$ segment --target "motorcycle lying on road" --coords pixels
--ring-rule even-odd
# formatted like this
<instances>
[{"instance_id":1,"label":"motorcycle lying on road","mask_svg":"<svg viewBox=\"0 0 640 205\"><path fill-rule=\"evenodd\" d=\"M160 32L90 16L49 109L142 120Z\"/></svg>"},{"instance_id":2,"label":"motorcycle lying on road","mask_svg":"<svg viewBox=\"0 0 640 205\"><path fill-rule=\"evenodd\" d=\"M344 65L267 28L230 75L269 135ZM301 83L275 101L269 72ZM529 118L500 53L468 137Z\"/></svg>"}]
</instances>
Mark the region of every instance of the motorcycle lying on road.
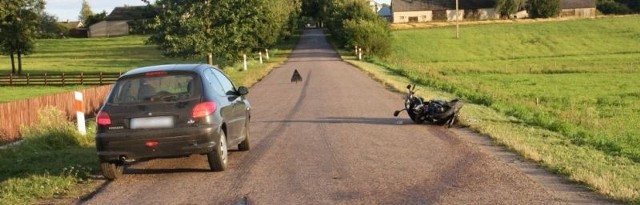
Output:
<instances>
[{"instance_id":1,"label":"motorcycle lying on road","mask_svg":"<svg viewBox=\"0 0 640 205\"><path fill-rule=\"evenodd\" d=\"M406 111L413 122L417 124L428 123L445 125L450 127L454 124L459 112L463 105L464 104L457 99L449 101L440 100L436 99L427 101L423 98L415 95L415 85L407 85L408 94L405 97L405 108L394 112L394 116L397 117L402 111Z\"/></svg>"}]
</instances>

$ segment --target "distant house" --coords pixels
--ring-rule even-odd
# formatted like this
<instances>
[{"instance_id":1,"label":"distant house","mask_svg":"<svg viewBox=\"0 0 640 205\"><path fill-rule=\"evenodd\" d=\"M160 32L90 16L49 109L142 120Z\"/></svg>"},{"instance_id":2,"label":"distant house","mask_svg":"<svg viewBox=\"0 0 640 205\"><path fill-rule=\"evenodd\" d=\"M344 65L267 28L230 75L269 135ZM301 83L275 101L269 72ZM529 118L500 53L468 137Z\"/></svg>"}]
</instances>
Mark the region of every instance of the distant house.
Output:
<instances>
[{"instance_id":1,"label":"distant house","mask_svg":"<svg viewBox=\"0 0 640 205\"><path fill-rule=\"evenodd\" d=\"M596 15L596 0L561 0L561 12L560 16L563 17L595 17Z\"/></svg>"},{"instance_id":2,"label":"distant house","mask_svg":"<svg viewBox=\"0 0 640 205\"><path fill-rule=\"evenodd\" d=\"M369 5L372 10L379 16L384 18L388 21L391 21L392 17L391 13L390 6L386 4L377 3L377 2L373 0L369 0Z\"/></svg>"},{"instance_id":3,"label":"distant house","mask_svg":"<svg viewBox=\"0 0 640 205\"><path fill-rule=\"evenodd\" d=\"M122 7L117 7L106 17L104 21L99 22L89 27L89 37L107 37L129 35L133 31L137 29L141 28L145 21L151 19L155 17L157 13L153 8L146 6L126 6Z\"/></svg>"},{"instance_id":4,"label":"distant house","mask_svg":"<svg viewBox=\"0 0 640 205\"><path fill-rule=\"evenodd\" d=\"M62 21L57 23L63 26L68 29L80 28L84 26L83 25L82 22L78 21L74 21L66 20L67 21Z\"/></svg>"},{"instance_id":5,"label":"distant house","mask_svg":"<svg viewBox=\"0 0 640 205\"><path fill-rule=\"evenodd\" d=\"M391 0L393 23L423 22L436 21L453 21L456 19L455 8L455 0ZM496 0L458 0L460 12L458 15L458 20L479 20L496 19L500 18L500 14L495 11L495 6ZM595 0L561 0L561 17L568 17L572 16L579 17L593 17L596 13L596 7ZM525 10L515 13L516 18L525 18L529 16Z\"/></svg>"},{"instance_id":6,"label":"distant house","mask_svg":"<svg viewBox=\"0 0 640 205\"><path fill-rule=\"evenodd\" d=\"M58 24L64 27L69 31L68 34L69 37L73 37L86 38L88 34L88 29L84 28L83 26L84 26L82 22L78 21L73 21L65 20L67 21L58 22Z\"/></svg>"},{"instance_id":7,"label":"distant house","mask_svg":"<svg viewBox=\"0 0 640 205\"><path fill-rule=\"evenodd\" d=\"M388 20L386 21L392 21L392 16L391 7L388 5L382 4L380 9L377 11L378 15L386 19Z\"/></svg>"},{"instance_id":8,"label":"distant house","mask_svg":"<svg viewBox=\"0 0 640 205\"><path fill-rule=\"evenodd\" d=\"M421 22L438 21L454 21L456 18L456 5L455 0L392 0L391 3L393 23ZM459 0L459 8L458 19L475 19L479 20L490 19L496 19L500 17L498 13L495 12L495 0Z\"/></svg>"}]
</instances>

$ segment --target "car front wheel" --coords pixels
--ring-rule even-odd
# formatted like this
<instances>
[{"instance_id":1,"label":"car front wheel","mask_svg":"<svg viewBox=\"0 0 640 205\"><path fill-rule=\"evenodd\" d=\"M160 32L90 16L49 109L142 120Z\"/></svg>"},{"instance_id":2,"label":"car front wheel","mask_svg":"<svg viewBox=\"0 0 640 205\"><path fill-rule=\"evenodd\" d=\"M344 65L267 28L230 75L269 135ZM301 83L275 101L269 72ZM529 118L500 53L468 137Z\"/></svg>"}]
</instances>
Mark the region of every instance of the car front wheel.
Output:
<instances>
[{"instance_id":1,"label":"car front wheel","mask_svg":"<svg viewBox=\"0 0 640 205\"><path fill-rule=\"evenodd\" d=\"M226 136L223 129L220 134L219 139L213 151L207 154L208 162L211 170L214 171L223 171L226 169L228 160L228 153L226 137Z\"/></svg>"}]
</instances>

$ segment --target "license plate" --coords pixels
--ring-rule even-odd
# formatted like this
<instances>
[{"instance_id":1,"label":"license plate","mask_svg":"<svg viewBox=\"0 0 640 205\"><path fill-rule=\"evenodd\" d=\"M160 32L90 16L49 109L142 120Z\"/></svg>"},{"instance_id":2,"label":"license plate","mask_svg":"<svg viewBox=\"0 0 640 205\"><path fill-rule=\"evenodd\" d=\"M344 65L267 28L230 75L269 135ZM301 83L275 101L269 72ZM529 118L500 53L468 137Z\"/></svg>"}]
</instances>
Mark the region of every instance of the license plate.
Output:
<instances>
[{"instance_id":1,"label":"license plate","mask_svg":"<svg viewBox=\"0 0 640 205\"><path fill-rule=\"evenodd\" d=\"M169 116L160 116L156 117L136 118L132 118L130 122L130 128L133 129L138 129L159 128L169 128L174 126L174 118Z\"/></svg>"}]
</instances>

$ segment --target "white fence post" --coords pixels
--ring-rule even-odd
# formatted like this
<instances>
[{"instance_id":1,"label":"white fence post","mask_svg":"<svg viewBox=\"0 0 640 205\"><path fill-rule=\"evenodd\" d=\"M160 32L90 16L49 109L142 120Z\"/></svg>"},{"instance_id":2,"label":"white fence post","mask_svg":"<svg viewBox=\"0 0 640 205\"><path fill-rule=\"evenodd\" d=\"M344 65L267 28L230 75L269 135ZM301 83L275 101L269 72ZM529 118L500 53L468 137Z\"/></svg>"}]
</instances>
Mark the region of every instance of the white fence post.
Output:
<instances>
[{"instance_id":1,"label":"white fence post","mask_svg":"<svg viewBox=\"0 0 640 205\"><path fill-rule=\"evenodd\" d=\"M86 135L86 129L84 111L83 93L76 91L74 93L75 98L74 105L76 112L77 124L78 130L81 135Z\"/></svg>"},{"instance_id":2,"label":"white fence post","mask_svg":"<svg viewBox=\"0 0 640 205\"><path fill-rule=\"evenodd\" d=\"M245 70L246 72L247 68L247 58L246 54L243 54L243 70Z\"/></svg>"},{"instance_id":3,"label":"white fence post","mask_svg":"<svg viewBox=\"0 0 640 205\"><path fill-rule=\"evenodd\" d=\"M266 60L269 60L270 59L269 54L269 49L265 49L266 55Z\"/></svg>"},{"instance_id":4,"label":"white fence post","mask_svg":"<svg viewBox=\"0 0 640 205\"><path fill-rule=\"evenodd\" d=\"M261 51L259 53L259 58L260 64L263 64L263 55Z\"/></svg>"}]
</instances>

